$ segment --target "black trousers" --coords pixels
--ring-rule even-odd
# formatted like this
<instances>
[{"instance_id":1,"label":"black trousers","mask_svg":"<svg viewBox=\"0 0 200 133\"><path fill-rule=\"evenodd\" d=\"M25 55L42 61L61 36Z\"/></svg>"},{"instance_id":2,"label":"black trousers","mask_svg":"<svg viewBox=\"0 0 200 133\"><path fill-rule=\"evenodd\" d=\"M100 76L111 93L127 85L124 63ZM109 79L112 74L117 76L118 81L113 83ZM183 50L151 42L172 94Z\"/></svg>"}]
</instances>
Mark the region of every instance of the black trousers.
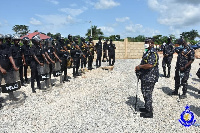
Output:
<instances>
[{"instance_id":1,"label":"black trousers","mask_svg":"<svg viewBox=\"0 0 200 133\"><path fill-rule=\"evenodd\" d=\"M35 63L31 63L31 88L34 89L34 84L35 78L37 82L37 86L40 87L41 87L40 82L40 76L38 75L37 64ZM38 65L39 65L39 64L38 63Z\"/></svg>"},{"instance_id":2,"label":"black trousers","mask_svg":"<svg viewBox=\"0 0 200 133\"><path fill-rule=\"evenodd\" d=\"M109 66L114 65L115 61L115 55L109 55L109 65L111 65ZM111 63L111 58L112 60L112 65Z\"/></svg>"},{"instance_id":3,"label":"black trousers","mask_svg":"<svg viewBox=\"0 0 200 133\"><path fill-rule=\"evenodd\" d=\"M22 84L24 83L23 76L23 66L22 64L19 68L19 72L20 80Z\"/></svg>"},{"instance_id":4,"label":"black trousers","mask_svg":"<svg viewBox=\"0 0 200 133\"><path fill-rule=\"evenodd\" d=\"M60 59L62 60L61 67L61 71L64 71L64 75L66 78L67 74L67 59L63 58Z\"/></svg>"},{"instance_id":5,"label":"black trousers","mask_svg":"<svg viewBox=\"0 0 200 133\"><path fill-rule=\"evenodd\" d=\"M88 69L92 69L93 58L90 54L88 57Z\"/></svg>"},{"instance_id":6,"label":"black trousers","mask_svg":"<svg viewBox=\"0 0 200 133\"><path fill-rule=\"evenodd\" d=\"M102 55L101 51L98 51L97 53L96 66L99 67L101 66L101 59Z\"/></svg>"},{"instance_id":7,"label":"black trousers","mask_svg":"<svg viewBox=\"0 0 200 133\"><path fill-rule=\"evenodd\" d=\"M78 74L78 70L80 65L80 57L74 57L73 60L73 75Z\"/></svg>"},{"instance_id":8,"label":"black trousers","mask_svg":"<svg viewBox=\"0 0 200 133\"><path fill-rule=\"evenodd\" d=\"M87 55L84 59L83 55L81 58L81 67L82 69L84 65L84 68L86 68L87 60Z\"/></svg>"}]
</instances>

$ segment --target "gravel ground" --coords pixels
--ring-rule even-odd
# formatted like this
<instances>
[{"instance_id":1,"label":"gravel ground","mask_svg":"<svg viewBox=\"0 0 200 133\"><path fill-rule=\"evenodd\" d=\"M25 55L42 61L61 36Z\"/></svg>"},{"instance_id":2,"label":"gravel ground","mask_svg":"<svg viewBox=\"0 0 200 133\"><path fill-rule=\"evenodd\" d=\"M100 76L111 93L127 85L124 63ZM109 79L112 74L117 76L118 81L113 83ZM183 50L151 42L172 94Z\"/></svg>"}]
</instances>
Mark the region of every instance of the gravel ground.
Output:
<instances>
[{"instance_id":1,"label":"gravel ground","mask_svg":"<svg viewBox=\"0 0 200 133\"><path fill-rule=\"evenodd\" d=\"M199 85L199 80L195 74L199 67L200 60L196 59L192 66L190 77L188 81L189 86L188 88L187 99L178 101L178 96L168 96L167 93L171 92L174 88L174 71L176 59L175 55L172 63L171 78L166 78L162 77L162 67L161 69L162 55L159 60L160 76L159 81L155 86L153 93L153 98L154 118L148 119L140 118L140 113L138 110L135 114L134 106L137 84L137 80L134 71L135 66L140 63L140 59L126 59L116 60L116 61L113 71L109 71L98 68L84 74L76 79L72 78L71 81L59 85L59 80L55 77L56 86L49 90L37 90L36 94L32 94L30 84L26 87L23 87L19 90L15 92L15 95L21 99L17 102L9 102L7 94L1 94L1 96L5 98L3 106L4 106L0 111L0 132L62 132L119 132L164 132L168 133L175 132L200 132L200 127L190 126L192 127L187 128L181 125L178 120L180 119L180 114L184 111L187 104L190 106L190 110L194 113L194 116L197 121L196 123L200 124L200 95L198 95ZM144 101L140 89L138 90L138 107L144 106ZM72 69L69 69L68 74L72 77ZM107 62L102 64L107 66ZM180 93L182 93L182 89L180 89Z\"/></svg>"}]
</instances>

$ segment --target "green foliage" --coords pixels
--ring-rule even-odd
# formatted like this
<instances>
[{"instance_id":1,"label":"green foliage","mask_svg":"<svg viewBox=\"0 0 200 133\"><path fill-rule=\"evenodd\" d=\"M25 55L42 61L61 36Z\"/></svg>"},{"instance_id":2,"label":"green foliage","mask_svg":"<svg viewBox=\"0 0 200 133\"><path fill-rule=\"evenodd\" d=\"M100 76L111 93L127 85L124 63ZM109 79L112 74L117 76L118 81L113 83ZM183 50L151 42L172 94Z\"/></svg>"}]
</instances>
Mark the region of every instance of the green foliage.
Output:
<instances>
[{"instance_id":1,"label":"green foliage","mask_svg":"<svg viewBox=\"0 0 200 133\"><path fill-rule=\"evenodd\" d=\"M98 29L97 26L92 26L92 34L93 40L98 40L99 37L104 35L102 31L100 30L102 29ZM91 29L88 29L86 34L85 34L87 37L88 40L91 35Z\"/></svg>"},{"instance_id":2,"label":"green foliage","mask_svg":"<svg viewBox=\"0 0 200 133\"><path fill-rule=\"evenodd\" d=\"M27 34L30 30L29 31L29 26L23 25L17 25L13 26L12 30L17 34L20 34L18 35L23 36Z\"/></svg>"}]
</instances>

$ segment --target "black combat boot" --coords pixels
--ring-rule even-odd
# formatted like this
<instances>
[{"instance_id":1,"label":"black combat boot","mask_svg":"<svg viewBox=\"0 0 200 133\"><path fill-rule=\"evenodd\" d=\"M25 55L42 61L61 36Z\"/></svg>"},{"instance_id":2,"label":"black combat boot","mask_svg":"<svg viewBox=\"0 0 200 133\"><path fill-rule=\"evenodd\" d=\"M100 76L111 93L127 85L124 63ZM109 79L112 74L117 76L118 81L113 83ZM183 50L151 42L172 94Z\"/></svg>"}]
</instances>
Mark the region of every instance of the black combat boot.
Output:
<instances>
[{"instance_id":1,"label":"black combat boot","mask_svg":"<svg viewBox=\"0 0 200 133\"><path fill-rule=\"evenodd\" d=\"M64 75L64 81L69 82L70 82L70 79L69 81L67 75Z\"/></svg>"},{"instance_id":2,"label":"black combat boot","mask_svg":"<svg viewBox=\"0 0 200 133\"><path fill-rule=\"evenodd\" d=\"M175 87L175 90L172 92L168 94L170 95L178 95L178 91L179 87Z\"/></svg>"},{"instance_id":3,"label":"black combat boot","mask_svg":"<svg viewBox=\"0 0 200 133\"><path fill-rule=\"evenodd\" d=\"M198 91L198 94L200 94L200 91Z\"/></svg>"},{"instance_id":4,"label":"black combat boot","mask_svg":"<svg viewBox=\"0 0 200 133\"><path fill-rule=\"evenodd\" d=\"M184 99L188 97L186 95L187 89L186 85L187 87L187 85L184 84L183 87L182 91L183 89L183 93L180 97L180 99Z\"/></svg>"},{"instance_id":5,"label":"black combat boot","mask_svg":"<svg viewBox=\"0 0 200 133\"><path fill-rule=\"evenodd\" d=\"M33 87L32 89L32 93L36 93L35 89Z\"/></svg>"},{"instance_id":6,"label":"black combat boot","mask_svg":"<svg viewBox=\"0 0 200 133\"><path fill-rule=\"evenodd\" d=\"M139 108L139 111L142 112L146 112L147 114L148 110L145 108Z\"/></svg>"},{"instance_id":7,"label":"black combat boot","mask_svg":"<svg viewBox=\"0 0 200 133\"><path fill-rule=\"evenodd\" d=\"M153 112L151 111L146 111L148 112L140 113L140 117L147 118L153 118Z\"/></svg>"}]
</instances>

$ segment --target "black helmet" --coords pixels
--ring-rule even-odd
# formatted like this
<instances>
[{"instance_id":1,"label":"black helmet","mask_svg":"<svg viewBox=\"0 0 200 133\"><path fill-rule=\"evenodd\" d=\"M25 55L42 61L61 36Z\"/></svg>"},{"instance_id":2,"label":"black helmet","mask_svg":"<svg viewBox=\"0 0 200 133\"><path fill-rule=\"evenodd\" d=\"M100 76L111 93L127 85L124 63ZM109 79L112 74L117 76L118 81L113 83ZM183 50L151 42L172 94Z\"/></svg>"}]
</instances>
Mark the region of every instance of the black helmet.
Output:
<instances>
[{"instance_id":1,"label":"black helmet","mask_svg":"<svg viewBox=\"0 0 200 133\"><path fill-rule=\"evenodd\" d=\"M11 40L12 36L11 34L6 34L5 36L5 40L6 39L10 38Z\"/></svg>"},{"instance_id":2,"label":"black helmet","mask_svg":"<svg viewBox=\"0 0 200 133\"><path fill-rule=\"evenodd\" d=\"M23 44L29 44L30 40L28 37L24 37L23 40L22 38Z\"/></svg>"},{"instance_id":3,"label":"black helmet","mask_svg":"<svg viewBox=\"0 0 200 133\"><path fill-rule=\"evenodd\" d=\"M85 37L81 37L81 41L84 42L85 42Z\"/></svg>"},{"instance_id":4,"label":"black helmet","mask_svg":"<svg viewBox=\"0 0 200 133\"><path fill-rule=\"evenodd\" d=\"M15 40L20 40L20 36L18 35L14 35L12 39Z\"/></svg>"},{"instance_id":5,"label":"black helmet","mask_svg":"<svg viewBox=\"0 0 200 133\"><path fill-rule=\"evenodd\" d=\"M38 44L41 40L39 35L36 35L32 37L32 41L34 44Z\"/></svg>"},{"instance_id":6,"label":"black helmet","mask_svg":"<svg viewBox=\"0 0 200 133\"><path fill-rule=\"evenodd\" d=\"M92 41L93 39L93 37L91 35L89 38L89 41Z\"/></svg>"},{"instance_id":7,"label":"black helmet","mask_svg":"<svg viewBox=\"0 0 200 133\"><path fill-rule=\"evenodd\" d=\"M4 38L3 34L0 34L0 40L3 40Z\"/></svg>"}]
</instances>

